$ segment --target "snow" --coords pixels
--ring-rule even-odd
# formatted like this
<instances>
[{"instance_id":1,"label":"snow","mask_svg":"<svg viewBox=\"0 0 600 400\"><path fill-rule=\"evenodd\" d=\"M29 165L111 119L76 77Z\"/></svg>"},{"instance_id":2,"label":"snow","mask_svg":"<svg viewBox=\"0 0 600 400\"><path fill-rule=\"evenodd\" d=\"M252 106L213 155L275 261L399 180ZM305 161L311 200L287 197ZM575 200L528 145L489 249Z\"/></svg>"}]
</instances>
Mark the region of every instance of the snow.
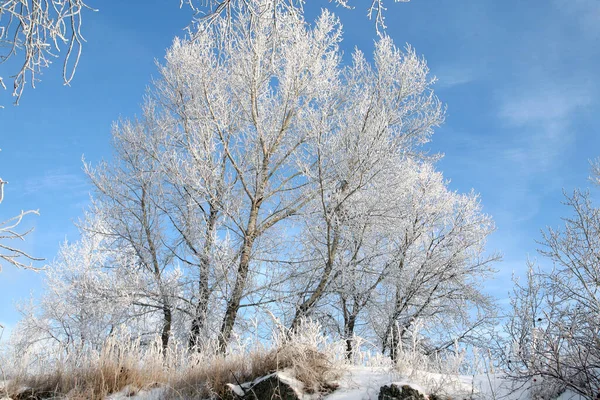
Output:
<instances>
[{"instance_id":1,"label":"snow","mask_svg":"<svg viewBox=\"0 0 600 400\"><path fill-rule=\"evenodd\" d=\"M226 385L232 390L232 392L241 397L242 396L244 395L244 390L241 388L245 385L242 385L242 386L229 383L229 384Z\"/></svg>"},{"instance_id":2,"label":"snow","mask_svg":"<svg viewBox=\"0 0 600 400\"><path fill-rule=\"evenodd\" d=\"M156 388L149 390L138 390L134 387L128 386L119 392L111 395L106 398L106 400L128 400L132 399L139 400L160 400L165 398L166 388Z\"/></svg>"},{"instance_id":3,"label":"snow","mask_svg":"<svg viewBox=\"0 0 600 400\"><path fill-rule=\"evenodd\" d=\"M340 380L338 382L339 388L333 393L323 398L327 400L358 400L377 399L381 386L394 384L401 387L407 385L415 389L424 394L440 391L446 392L445 394L459 395L472 393L472 379L468 377L449 376L415 371L408 374L401 374L395 369L388 367L348 367ZM449 393L447 389L452 389Z\"/></svg>"},{"instance_id":4,"label":"snow","mask_svg":"<svg viewBox=\"0 0 600 400\"><path fill-rule=\"evenodd\" d=\"M323 397L316 395L303 394L303 384L292 377L289 371L281 371L241 385L229 384L230 388L240 396L244 394L243 388L248 388L266 379L276 376L295 390L301 400L314 400L318 398L325 400L366 400L377 399L381 386L394 384L398 386L408 385L424 394L441 393L453 398L494 399L511 400L530 399L530 385L514 386L500 374L488 374L471 376L463 375L447 375L418 371L406 371L402 374L390 367L379 367L345 366L341 375L337 382L339 386L336 391ZM132 387L128 387L117 393L110 396L106 400L123 400L127 399L144 400L158 400L164 398L165 388L157 388L147 391L139 391ZM584 400L580 395L567 391L554 400Z\"/></svg>"},{"instance_id":5,"label":"snow","mask_svg":"<svg viewBox=\"0 0 600 400\"><path fill-rule=\"evenodd\" d=\"M320 397L317 395L310 395L304 393L304 387L303 383L299 381L292 376L288 370L283 370L257 379L251 382L244 383L240 385L228 384L228 385L232 390L235 393L240 396L244 395L246 389L250 388L259 383L265 380L275 376L282 382L286 384L291 387L301 400L309 400Z\"/></svg>"},{"instance_id":6,"label":"snow","mask_svg":"<svg viewBox=\"0 0 600 400\"><path fill-rule=\"evenodd\" d=\"M336 382L339 386L337 390L323 399L329 400L357 400L377 398L381 386L388 385L392 382L397 381L400 377L397 372L389 368L379 367L348 367L341 379Z\"/></svg>"},{"instance_id":7,"label":"snow","mask_svg":"<svg viewBox=\"0 0 600 400\"><path fill-rule=\"evenodd\" d=\"M500 374L487 374L471 376L465 375L447 375L418 371L406 371L402 374L390 367L347 367L341 379L337 382L340 387L333 393L324 397L324 400L364 400L377 399L381 386L394 384L398 386L408 385L424 394L440 393L453 398L495 399L511 400L530 399L530 386L516 387L507 380ZM559 396L556 400L584 400L581 396L568 391Z\"/></svg>"}]
</instances>

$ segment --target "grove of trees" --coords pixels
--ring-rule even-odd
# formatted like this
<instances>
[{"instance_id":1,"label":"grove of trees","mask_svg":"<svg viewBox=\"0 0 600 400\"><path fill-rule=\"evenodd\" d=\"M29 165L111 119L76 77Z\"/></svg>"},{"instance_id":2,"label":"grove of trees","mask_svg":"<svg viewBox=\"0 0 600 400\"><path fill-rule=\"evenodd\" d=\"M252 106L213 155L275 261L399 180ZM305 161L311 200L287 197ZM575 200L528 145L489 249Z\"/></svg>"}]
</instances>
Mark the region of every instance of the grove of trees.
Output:
<instances>
[{"instance_id":1,"label":"grove of trees","mask_svg":"<svg viewBox=\"0 0 600 400\"><path fill-rule=\"evenodd\" d=\"M24 311L27 316L20 324L26 340L52 340L74 349L97 346L123 323L145 338L158 334L166 351L173 337L188 343L190 349L200 349L212 340L225 352L233 335L267 333L269 322L253 329L253 320L272 321L270 315L294 331L305 318L318 319L329 332L347 340L347 356L352 357L355 334L368 338L393 357L398 344L417 329L427 334L426 352L444 351L457 341L473 341L473 332L492 320L494 305L481 289L498 255L486 255L484 245L494 227L490 217L482 213L477 195L451 192L441 173L435 170L436 156L429 155L421 148L444 118L444 107L432 91L426 63L411 47L401 50L385 35L377 41L372 63L357 49L350 64L343 64L340 50L341 28L336 16L325 10L313 24L306 23L300 10L278 1L260 1L252 9L233 4L228 12L198 22L197 30L188 38L175 40L137 119L120 121L113 126L113 161L84 167L94 188L93 203L80 227L82 240L64 246L49 270L49 292L38 305Z\"/></svg>"}]
</instances>

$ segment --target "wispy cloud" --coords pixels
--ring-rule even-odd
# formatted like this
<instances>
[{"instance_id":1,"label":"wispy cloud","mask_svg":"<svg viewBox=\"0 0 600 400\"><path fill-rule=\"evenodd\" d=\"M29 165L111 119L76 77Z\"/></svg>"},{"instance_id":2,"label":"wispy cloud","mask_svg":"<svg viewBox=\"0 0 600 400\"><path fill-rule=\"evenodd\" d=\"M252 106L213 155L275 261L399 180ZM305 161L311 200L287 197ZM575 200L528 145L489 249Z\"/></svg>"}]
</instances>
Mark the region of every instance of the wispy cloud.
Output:
<instances>
[{"instance_id":1,"label":"wispy cloud","mask_svg":"<svg viewBox=\"0 0 600 400\"><path fill-rule=\"evenodd\" d=\"M504 94L498 112L498 117L506 127L519 133L520 137L514 142L512 147L506 148L504 152L505 157L521 166L524 173L533 174L547 169L556 162L561 153L565 151L571 143L575 135L572 128L579 113L590 105L593 99L585 90L575 90L557 85L552 89L540 89L534 87L526 90L521 96Z\"/></svg>"},{"instance_id":2,"label":"wispy cloud","mask_svg":"<svg viewBox=\"0 0 600 400\"><path fill-rule=\"evenodd\" d=\"M86 194L90 188L82 172L78 174L73 173L60 169L46 171L43 175L30 178L25 181L23 185L23 195L38 195L42 193L46 193L51 192L55 194L59 192L67 194L76 195Z\"/></svg>"},{"instance_id":3,"label":"wispy cloud","mask_svg":"<svg viewBox=\"0 0 600 400\"><path fill-rule=\"evenodd\" d=\"M436 86L440 88L449 88L462 85L467 84L477 79L477 74L472 68L463 66L453 65L455 66L449 65L437 69L434 73L437 79Z\"/></svg>"},{"instance_id":4,"label":"wispy cloud","mask_svg":"<svg viewBox=\"0 0 600 400\"><path fill-rule=\"evenodd\" d=\"M510 124L517 126L529 126L540 125L551 128L557 125L567 124L570 119L577 110L590 104L591 98L588 94L583 92L571 91L567 88L557 88L552 90L528 90L528 94L520 97L515 97L505 98L500 107L499 116Z\"/></svg>"}]
</instances>

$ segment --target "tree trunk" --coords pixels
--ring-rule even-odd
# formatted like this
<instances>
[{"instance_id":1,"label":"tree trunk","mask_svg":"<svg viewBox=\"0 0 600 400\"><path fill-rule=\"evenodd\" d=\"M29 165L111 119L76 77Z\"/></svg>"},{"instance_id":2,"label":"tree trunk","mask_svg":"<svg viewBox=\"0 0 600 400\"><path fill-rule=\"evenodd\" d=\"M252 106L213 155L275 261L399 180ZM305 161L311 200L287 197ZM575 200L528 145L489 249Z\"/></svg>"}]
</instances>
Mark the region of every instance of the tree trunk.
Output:
<instances>
[{"instance_id":1,"label":"tree trunk","mask_svg":"<svg viewBox=\"0 0 600 400\"><path fill-rule=\"evenodd\" d=\"M356 320L356 314L352 314L344 318L344 333L346 344L346 360L352 360L354 352L353 346L354 342L354 332Z\"/></svg>"},{"instance_id":2,"label":"tree trunk","mask_svg":"<svg viewBox=\"0 0 600 400\"><path fill-rule=\"evenodd\" d=\"M243 247L240 256L240 261L238 267L233 293L228 301L225 314L220 331L219 342L219 352L225 352L230 339L240 306L248 275L252 249L257 232L257 223L260 206L259 202L253 202L249 217L248 226L245 233Z\"/></svg>"},{"instance_id":3,"label":"tree trunk","mask_svg":"<svg viewBox=\"0 0 600 400\"><path fill-rule=\"evenodd\" d=\"M162 351L164 356L166 356L166 352L168 348L170 336L172 321L172 316L171 309L167 305L163 305L163 327L161 337Z\"/></svg>"},{"instance_id":4,"label":"tree trunk","mask_svg":"<svg viewBox=\"0 0 600 400\"><path fill-rule=\"evenodd\" d=\"M304 317L310 312L315 305L323 296L330 277L333 270L333 265L339 240L338 235L334 232L334 236L328 250L328 258L320 280L318 285L309 298L297 307L296 313L290 327L290 331L293 332L297 330L302 319Z\"/></svg>"},{"instance_id":5,"label":"tree trunk","mask_svg":"<svg viewBox=\"0 0 600 400\"><path fill-rule=\"evenodd\" d=\"M188 346L190 350L193 349L200 351L201 338L200 336L205 327L210 296L209 283L210 256L214 242L213 236L216 225L218 213L215 208L211 208L207 229L204 249L201 257L200 264L199 290L198 299L195 309L195 315L192 321Z\"/></svg>"},{"instance_id":6,"label":"tree trunk","mask_svg":"<svg viewBox=\"0 0 600 400\"><path fill-rule=\"evenodd\" d=\"M397 362L397 353L399 344L400 336L398 331L399 327L395 326L395 324L392 324L391 332L390 353L390 357L393 362Z\"/></svg>"},{"instance_id":7,"label":"tree trunk","mask_svg":"<svg viewBox=\"0 0 600 400\"><path fill-rule=\"evenodd\" d=\"M206 320L206 316L208 308L208 290L205 290L201 281L200 284L199 299L195 309L195 315L192 321L190 331L190 335L188 343L188 348L191 350L195 350L200 351L201 339L201 334L204 329Z\"/></svg>"},{"instance_id":8,"label":"tree trunk","mask_svg":"<svg viewBox=\"0 0 600 400\"><path fill-rule=\"evenodd\" d=\"M142 186L142 192L140 205L142 210L142 222L149 251L151 256L152 270L160 290L161 296L163 315L163 324L161 336L162 347L163 355L166 355L171 331L172 319L172 314L167 294L164 292L164 288L162 282L162 272L160 266L158 253L152 236L151 226L147 211L146 199L147 193L146 187Z\"/></svg>"}]
</instances>

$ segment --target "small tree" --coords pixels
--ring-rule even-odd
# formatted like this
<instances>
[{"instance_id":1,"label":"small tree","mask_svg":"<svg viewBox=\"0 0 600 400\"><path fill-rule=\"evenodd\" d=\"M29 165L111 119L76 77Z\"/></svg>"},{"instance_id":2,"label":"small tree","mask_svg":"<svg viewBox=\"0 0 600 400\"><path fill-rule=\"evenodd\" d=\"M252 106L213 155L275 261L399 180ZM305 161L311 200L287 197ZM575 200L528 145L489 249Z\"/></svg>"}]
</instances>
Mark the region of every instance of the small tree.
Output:
<instances>
[{"instance_id":1,"label":"small tree","mask_svg":"<svg viewBox=\"0 0 600 400\"><path fill-rule=\"evenodd\" d=\"M110 237L99 232L105 231L99 218L87 223L86 230L82 232L82 236L78 242L62 244L55 260L48 266L44 282L46 289L39 301L20 305L23 318L18 324L15 331L19 333L11 338L18 350L23 352L31 346L39 345L46 346L56 346L69 353L99 349L110 334L123 322L131 322L127 317L127 311L130 306L129 297L118 297L118 285L115 281L117 268L113 261L109 261L113 254L108 246ZM112 268L106 268L108 263L112 264Z\"/></svg>"},{"instance_id":2,"label":"small tree","mask_svg":"<svg viewBox=\"0 0 600 400\"><path fill-rule=\"evenodd\" d=\"M112 249L120 249L131 258L124 266L130 268L140 283L132 295L143 298L139 303L147 310L152 310L162 315L160 328L163 350L168 347L173 321L173 298L169 289L169 275L174 268L169 236L167 235L166 217L158 205L163 202L162 179L156 162L144 150L143 140L150 140L151 132L147 131L142 123L125 122L114 126L113 139L115 158L112 163L103 162L96 168L86 163L85 170L95 188L95 196L92 212L103 221L102 225L105 229L99 233L110 237ZM95 230L95 224L90 228Z\"/></svg>"},{"instance_id":3,"label":"small tree","mask_svg":"<svg viewBox=\"0 0 600 400\"><path fill-rule=\"evenodd\" d=\"M536 378L547 381L545 387L557 392L568 388L590 399L595 399L600 391L600 323L600 209L594 206L589 191L575 190L572 195L565 194L565 205L571 209L572 217L563 218L564 226L560 229L547 228L543 234L539 253L553 262L553 268L549 271L529 265L527 280L523 285L517 284L512 296L512 314L506 327L510 342L506 345L509 349L504 361L511 377L525 384ZM597 185L600 178L598 162L593 164L592 182Z\"/></svg>"}]
</instances>

